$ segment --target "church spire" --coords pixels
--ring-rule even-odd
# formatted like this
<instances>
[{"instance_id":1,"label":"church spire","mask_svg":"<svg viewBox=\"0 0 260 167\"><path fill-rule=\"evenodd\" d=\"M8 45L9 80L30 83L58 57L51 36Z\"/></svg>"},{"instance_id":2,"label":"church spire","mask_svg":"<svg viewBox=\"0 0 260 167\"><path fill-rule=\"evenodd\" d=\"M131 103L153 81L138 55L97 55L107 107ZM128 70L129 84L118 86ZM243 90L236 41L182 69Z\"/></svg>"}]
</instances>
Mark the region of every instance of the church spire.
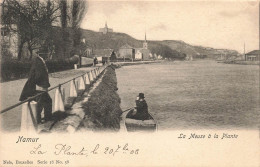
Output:
<instances>
[{"instance_id":1,"label":"church spire","mask_svg":"<svg viewBox=\"0 0 260 167\"><path fill-rule=\"evenodd\" d=\"M148 49L148 45L146 37L146 30L145 33L145 41L143 43L143 47L144 49Z\"/></svg>"},{"instance_id":2,"label":"church spire","mask_svg":"<svg viewBox=\"0 0 260 167\"><path fill-rule=\"evenodd\" d=\"M107 25L107 21L106 21L105 25L106 29L108 26Z\"/></svg>"}]
</instances>

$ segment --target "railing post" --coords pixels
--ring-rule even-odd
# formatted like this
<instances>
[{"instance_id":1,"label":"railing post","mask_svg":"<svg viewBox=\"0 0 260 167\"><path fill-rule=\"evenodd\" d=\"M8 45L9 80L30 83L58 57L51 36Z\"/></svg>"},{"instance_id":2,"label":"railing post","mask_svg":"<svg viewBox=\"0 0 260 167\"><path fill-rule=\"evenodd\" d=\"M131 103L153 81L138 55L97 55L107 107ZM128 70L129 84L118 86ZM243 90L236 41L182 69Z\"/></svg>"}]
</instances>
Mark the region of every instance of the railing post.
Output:
<instances>
[{"instance_id":1,"label":"railing post","mask_svg":"<svg viewBox=\"0 0 260 167\"><path fill-rule=\"evenodd\" d=\"M70 97L77 97L76 85L75 84L75 79L73 79L70 84Z\"/></svg>"},{"instance_id":2,"label":"railing post","mask_svg":"<svg viewBox=\"0 0 260 167\"><path fill-rule=\"evenodd\" d=\"M87 74L89 74L90 83L91 82L93 81L93 77L91 71Z\"/></svg>"},{"instance_id":3,"label":"railing post","mask_svg":"<svg viewBox=\"0 0 260 167\"><path fill-rule=\"evenodd\" d=\"M99 70L100 68L98 66L97 70L98 76L100 74Z\"/></svg>"},{"instance_id":4,"label":"railing post","mask_svg":"<svg viewBox=\"0 0 260 167\"><path fill-rule=\"evenodd\" d=\"M95 70L96 78L98 76L97 67Z\"/></svg>"},{"instance_id":5,"label":"railing post","mask_svg":"<svg viewBox=\"0 0 260 167\"><path fill-rule=\"evenodd\" d=\"M54 111L54 112L57 111L65 111L64 106L64 102L62 98L61 91L61 85L58 86L60 87L56 89L55 96Z\"/></svg>"},{"instance_id":6,"label":"railing post","mask_svg":"<svg viewBox=\"0 0 260 167\"><path fill-rule=\"evenodd\" d=\"M65 95L65 88L62 88L62 98L65 105L66 96Z\"/></svg>"},{"instance_id":7,"label":"railing post","mask_svg":"<svg viewBox=\"0 0 260 167\"><path fill-rule=\"evenodd\" d=\"M85 77L85 84L90 85L90 82L88 74L86 72Z\"/></svg>"},{"instance_id":8,"label":"railing post","mask_svg":"<svg viewBox=\"0 0 260 167\"><path fill-rule=\"evenodd\" d=\"M96 78L94 70L91 71L93 78L94 81Z\"/></svg>"},{"instance_id":9,"label":"railing post","mask_svg":"<svg viewBox=\"0 0 260 167\"><path fill-rule=\"evenodd\" d=\"M22 104L21 126L20 129L21 132L36 132L37 130L37 119L36 121L37 113L37 102L33 101L25 103Z\"/></svg>"},{"instance_id":10,"label":"railing post","mask_svg":"<svg viewBox=\"0 0 260 167\"><path fill-rule=\"evenodd\" d=\"M79 87L78 89L81 90L85 90L85 82L83 76L81 78L80 76Z\"/></svg>"}]
</instances>

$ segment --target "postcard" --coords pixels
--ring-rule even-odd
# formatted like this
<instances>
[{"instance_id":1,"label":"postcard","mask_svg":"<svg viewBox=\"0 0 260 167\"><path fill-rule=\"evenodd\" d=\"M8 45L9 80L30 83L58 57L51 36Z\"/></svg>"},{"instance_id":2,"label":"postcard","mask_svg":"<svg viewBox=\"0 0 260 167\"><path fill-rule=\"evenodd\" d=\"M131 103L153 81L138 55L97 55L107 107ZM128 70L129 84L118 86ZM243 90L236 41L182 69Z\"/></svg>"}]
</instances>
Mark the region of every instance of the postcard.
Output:
<instances>
[{"instance_id":1,"label":"postcard","mask_svg":"<svg viewBox=\"0 0 260 167\"><path fill-rule=\"evenodd\" d=\"M37 167L72 166L80 167L91 166L166 166L191 167L195 166L226 167L260 167L260 93L259 72L260 58L259 29L260 3L256 1L143 1L48 0L2 0L1 5L1 91L0 117L1 121L0 140L0 166L6 167L15 166Z\"/></svg>"}]
</instances>

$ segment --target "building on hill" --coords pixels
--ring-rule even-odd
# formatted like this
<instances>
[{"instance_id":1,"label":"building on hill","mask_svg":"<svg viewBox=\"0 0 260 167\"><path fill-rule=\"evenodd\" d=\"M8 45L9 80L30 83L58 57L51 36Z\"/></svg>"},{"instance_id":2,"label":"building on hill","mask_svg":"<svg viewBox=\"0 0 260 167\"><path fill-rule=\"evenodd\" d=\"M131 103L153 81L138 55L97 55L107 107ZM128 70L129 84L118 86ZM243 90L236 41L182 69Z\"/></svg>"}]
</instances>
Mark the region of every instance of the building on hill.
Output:
<instances>
[{"instance_id":1,"label":"building on hill","mask_svg":"<svg viewBox=\"0 0 260 167\"><path fill-rule=\"evenodd\" d=\"M123 58L124 60L127 59L131 60L135 59L135 49L131 46L127 44L123 45L123 46L119 48L119 53L118 58Z\"/></svg>"},{"instance_id":2,"label":"building on hill","mask_svg":"<svg viewBox=\"0 0 260 167\"><path fill-rule=\"evenodd\" d=\"M113 32L113 29L109 28L108 29L107 23L106 21L105 26L104 28L100 28L99 31L100 32L104 33L102 34L107 34L109 32Z\"/></svg>"},{"instance_id":3,"label":"building on hill","mask_svg":"<svg viewBox=\"0 0 260 167\"><path fill-rule=\"evenodd\" d=\"M248 61L259 61L260 59L260 50L254 50L245 54L245 60Z\"/></svg>"}]
</instances>

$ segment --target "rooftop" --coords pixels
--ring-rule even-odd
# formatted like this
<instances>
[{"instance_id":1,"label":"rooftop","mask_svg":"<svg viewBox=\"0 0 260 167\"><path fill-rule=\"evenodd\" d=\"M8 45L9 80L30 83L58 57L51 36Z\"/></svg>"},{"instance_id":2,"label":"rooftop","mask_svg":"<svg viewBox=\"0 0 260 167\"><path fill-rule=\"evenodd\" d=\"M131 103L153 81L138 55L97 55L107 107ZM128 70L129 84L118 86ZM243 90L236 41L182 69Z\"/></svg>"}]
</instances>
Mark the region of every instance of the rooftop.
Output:
<instances>
[{"instance_id":1,"label":"rooftop","mask_svg":"<svg viewBox=\"0 0 260 167\"><path fill-rule=\"evenodd\" d=\"M132 49L134 48L127 44L124 45L119 48L124 49Z\"/></svg>"},{"instance_id":2,"label":"rooftop","mask_svg":"<svg viewBox=\"0 0 260 167\"><path fill-rule=\"evenodd\" d=\"M246 55L260 55L260 50L253 50L253 51L246 53Z\"/></svg>"}]
</instances>

